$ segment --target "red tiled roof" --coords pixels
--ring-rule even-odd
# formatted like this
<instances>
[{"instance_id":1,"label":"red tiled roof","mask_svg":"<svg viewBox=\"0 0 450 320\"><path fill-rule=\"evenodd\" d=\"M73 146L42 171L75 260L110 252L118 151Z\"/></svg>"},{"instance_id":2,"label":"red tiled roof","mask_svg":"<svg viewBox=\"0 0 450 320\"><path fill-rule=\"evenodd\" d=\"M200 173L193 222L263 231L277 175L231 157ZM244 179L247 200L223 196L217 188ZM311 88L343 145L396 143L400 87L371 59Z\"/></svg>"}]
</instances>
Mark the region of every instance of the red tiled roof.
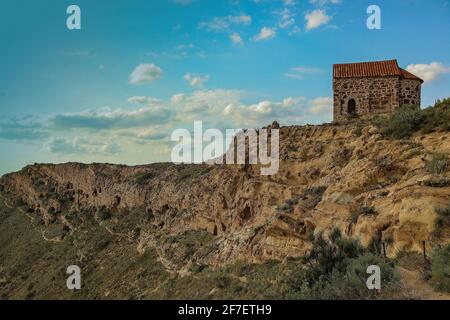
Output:
<instances>
[{"instance_id":1,"label":"red tiled roof","mask_svg":"<svg viewBox=\"0 0 450 320\"><path fill-rule=\"evenodd\" d=\"M394 76L401 76L401 71L398 65L397 60L389 60L387 61L363 62L362 63L336 64L333 66L333 70L334 78L342 78L365 77L371 77Z\"/></svg>"},{"instance_id":2,"label":"red tiled roof","mask_svg":"<svg viewBox=\"0 0 450 320\"><path fill-rule=\"evenodd\" d=\"M399 67L397 60L388 60L386 61L381 61L367 62L344 64L335 64L333 67L333 78L344 78L379 77L392 76L401 77L406 79L410 79L419 80L423 82L424 81L411 73Z\"/></svg>"},{"instance_id":3,"label":"red tiled roof","mask_svg":"<svg viewBox=\"0 0 450 320\"><path fill-rule=\"evenodd\" d=\"M402 74L402 78L407 79L419 80L423 83L425 81L411 73L406 70L402 69L400 69Z\"/></svg>"}]
</instances>

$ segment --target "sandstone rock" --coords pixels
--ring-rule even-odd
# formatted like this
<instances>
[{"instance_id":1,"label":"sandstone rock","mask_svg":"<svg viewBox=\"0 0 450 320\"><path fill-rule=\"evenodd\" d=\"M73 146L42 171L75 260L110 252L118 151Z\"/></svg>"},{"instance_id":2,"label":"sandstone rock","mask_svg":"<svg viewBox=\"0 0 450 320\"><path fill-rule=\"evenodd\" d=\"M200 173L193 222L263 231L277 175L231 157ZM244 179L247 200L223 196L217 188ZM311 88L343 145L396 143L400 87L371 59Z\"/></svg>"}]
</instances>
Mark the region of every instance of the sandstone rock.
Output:
<instances>
[{"instance_id":1,"label":"sandstone rock","mask_svg":"<svg viewBox=\"0 0 450 320\"><path fill-rule=\"evenodd\" d=\"M306 254L310 247L310 236L322 232L326 233L337 227L347 236L360 239L367 246L373 237L382 234L382 238L387 244L388 255L393 256L401 250L414 250L420 252L423 240L430 246L449 242L449 238L437 239L433 237L436 215L434 207L447 202L450 197L450 187L433 188L420 183L431 178L419 156L408 161L403 158L405 148L398 142L383 139L372 127L362 129L372 135L367 140L353 135L354 124L335 125L282 127L284 133L280 140L280 168L276 175L269 177L261 176L258 166L153 164L133 167L105 164L84 165L72 163L60 165L39 165L29 166L18 172L5 175L0 178L1 191L22 197L28 207L35 209L33 216L44 221L48 228L59 221L72 232L81 232L77 229L88 214L94 215L101 207L111 212L112 217L108 223L100 222L115 236L124 237L133 243L137 251L142 254L155 247L154 237L156 233L174 237L190 230L208 230L217 247L201 257L202 263L214 266L228 263L238 259L258 262L273 258L278 259ZM421 140L424 154L431 152L450 153L450 140L441 138L447 133L436 132L414 137L411 143ZM357 222L352 222L352 210L362 206L373 207L377 214L358 217ZM389 159L389 165L376 159ZM114 226L121 226L124 230L115 230ZM321 190L320 194L314 194L314 190ZM449 178L445 172L441 178ZM274 122L273 128L280 127Z\"/></svg>"}]
</instances>

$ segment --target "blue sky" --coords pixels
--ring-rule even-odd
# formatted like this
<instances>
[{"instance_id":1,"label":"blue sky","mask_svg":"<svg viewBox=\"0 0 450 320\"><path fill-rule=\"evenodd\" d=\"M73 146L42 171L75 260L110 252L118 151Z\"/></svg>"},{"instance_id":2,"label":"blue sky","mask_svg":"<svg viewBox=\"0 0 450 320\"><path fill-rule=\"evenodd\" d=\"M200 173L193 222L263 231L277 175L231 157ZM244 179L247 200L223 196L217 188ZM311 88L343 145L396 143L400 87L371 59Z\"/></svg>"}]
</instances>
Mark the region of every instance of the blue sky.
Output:
<instances>
[{"instance_id":1,"label":"blue sky","mask_svg":"<svg viewBox=\"0 0 450 320\"><path fill-rule=\"evenodd\" d=\"M448 0L393 0L379 1L349 0L127 0L83 0L73 1L51 0L3 0L0 12L0 174L19 169L28 163L77 161L137 164L168 160L171 148L170 133L180 127L191 128L194 120L203 120L206 127L229 128L262 126L276 120L284 124L323 123L331 120L331 69L333 63L391 59L396 58L401 66L425 78L422 106L431 105L437 98L450 97L450 5ZM76 3L81 9L82 30L67 30L66 25L66 7ZM379 5L382 15L382 30L370 30L366 27L367 7L372 4Z\"/></svg>"}]
</instances>

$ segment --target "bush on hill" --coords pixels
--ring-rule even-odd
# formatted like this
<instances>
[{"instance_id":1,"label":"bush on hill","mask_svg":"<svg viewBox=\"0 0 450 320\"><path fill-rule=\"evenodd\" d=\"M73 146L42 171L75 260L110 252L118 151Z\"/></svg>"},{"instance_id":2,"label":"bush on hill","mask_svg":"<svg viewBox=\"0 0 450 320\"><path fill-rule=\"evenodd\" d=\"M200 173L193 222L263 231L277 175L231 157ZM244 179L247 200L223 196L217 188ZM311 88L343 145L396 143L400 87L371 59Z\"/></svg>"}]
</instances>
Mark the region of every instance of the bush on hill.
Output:
<instances>
[{"instance_id":1,"label":"bush on hill","mask_svg":"<svg viewBox=\"0 0 450 320\"><path fill-rule=\"evenodd\" d=\"M375 117L372 121L373 124L381 128L382 135L396 139L401 139L409 137L415 132L421 130L425 133L430 133L439 128L450 132L450 98L442 100L437 100L434 106L422 110L412 107L404 107L400 108L392 115L388 118Z\"/></svg>"}]
</instances>

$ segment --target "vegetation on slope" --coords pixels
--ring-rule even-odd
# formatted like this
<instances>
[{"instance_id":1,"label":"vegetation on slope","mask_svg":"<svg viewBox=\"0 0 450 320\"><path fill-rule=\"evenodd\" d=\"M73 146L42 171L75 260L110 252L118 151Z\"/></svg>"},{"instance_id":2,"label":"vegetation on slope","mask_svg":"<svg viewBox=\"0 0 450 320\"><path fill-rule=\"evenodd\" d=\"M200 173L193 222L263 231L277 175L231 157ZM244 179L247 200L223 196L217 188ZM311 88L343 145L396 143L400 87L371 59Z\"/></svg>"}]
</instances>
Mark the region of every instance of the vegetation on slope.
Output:
<instances>
[{"instance_id":1,"label":"vegetation on slope","mask_svg":"<svg viewBox=\"0 0 450 320\"><path fill-rule=\"evenodd\" d=\"M421 131L424 133L429 133L439 129L450 131L450 98L436 101L435 105L422 110L419 110L415 108L407 107L400 108L391 116L387 118L377 117L372 120L374 124L381 128L381 132L386 136L396 139L402 139L410 136L417 131Z\"/></svg>"},{"instance_id":2,"label":"vegetation on slope","mask_svg":"<svg viewBox=\"0 0 450 320\"><path fill-rule=\"evenodd\" d=\"M450 245L445 247L438 250L434 253L432 257L431 276L431 282L434 287L441 292L445 292L450 293Z\"/></svg>"},{"instance_id":3,"label":"vegetation on slope","mask_svg":"<svg viewBox=\"0 0 450 320\"><path fill-rule=\"evenodd\" d=\"M334 232L330 241L320 236L315 239L313 249L307 257L255 264L240 261L218 268L202 264L200 259L190 264L189 272L180 274L167 266L167 262L180 271L194 256L198 258L217 248L214 237L203 231L187 231L175 236L156 236L157 247L139 254L135 246L129 239L112 234L103 227L104 221L96 220L94 214L86 213L83 217L82 232L67 234L64 241L49 242L43 239L38 226L30 223L26 213L4 206L1 198L0 217L0 299L343 299L398 298L407 297L393 266L375 254L370 253L355 241L342 238L339 232ZM80 265L82 272L82 290L72 292L66 288L66 267L73 264ZM367 278L366 269L372 263L382 267L382 292L368 290L365 283ZM127 224L136 225L143 214L136 212L127 215ZM112 230L116 232L126 230Z\"/></svg>"}]
</instances>

